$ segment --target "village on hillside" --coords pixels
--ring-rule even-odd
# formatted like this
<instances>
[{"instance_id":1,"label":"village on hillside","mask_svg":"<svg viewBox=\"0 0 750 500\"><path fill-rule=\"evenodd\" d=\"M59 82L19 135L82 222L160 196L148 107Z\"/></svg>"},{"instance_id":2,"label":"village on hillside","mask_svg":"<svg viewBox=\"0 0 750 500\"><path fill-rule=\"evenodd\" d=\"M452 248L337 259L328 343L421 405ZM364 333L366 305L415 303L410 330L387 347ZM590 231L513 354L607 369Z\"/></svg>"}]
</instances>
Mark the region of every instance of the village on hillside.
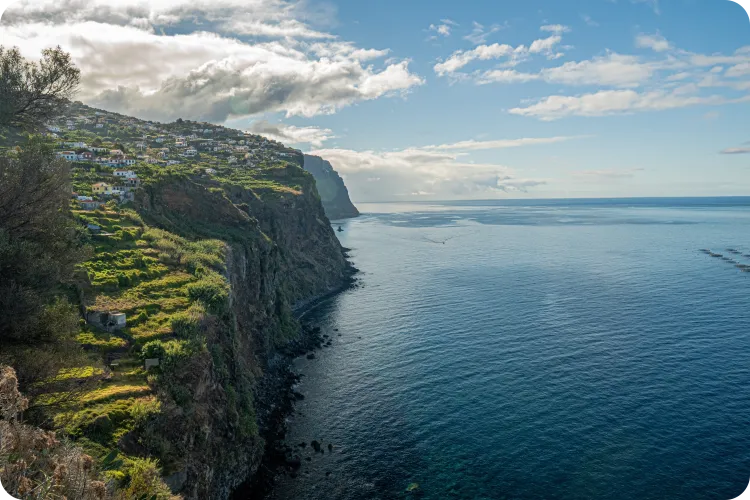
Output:
<instances>
[{"instance_id":1,"label":"village on hillside","mask_svg":"<svg viewBox=\"0 0 750 500\"><path fill-rule=\"evenodd\" d=\"M300 152L268 138L204 122L199 123L181 119L169 124L143 120L92 108L77 102L71 104L65 115L47 126L46 136L55 141L57 157L71 161L74 190L72 194L74 209L93 210L107 202L125 203L134 199L134 192L148 178L165 171L185 173L202 177L213 177L219 180L237 181L247 187L269 187L267 169L277 168L301 156Z\"/></svg>"}]
</instances>

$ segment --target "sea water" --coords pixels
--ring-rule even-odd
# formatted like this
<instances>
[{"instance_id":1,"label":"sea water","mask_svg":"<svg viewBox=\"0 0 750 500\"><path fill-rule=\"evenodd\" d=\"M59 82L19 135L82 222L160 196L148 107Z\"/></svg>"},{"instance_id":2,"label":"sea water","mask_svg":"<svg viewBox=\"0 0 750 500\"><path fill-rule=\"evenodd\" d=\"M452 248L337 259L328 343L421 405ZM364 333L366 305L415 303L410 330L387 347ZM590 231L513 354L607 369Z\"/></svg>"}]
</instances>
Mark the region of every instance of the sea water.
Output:
<instances>
[{"instance_id":1,"label":"sea water","mask_svg":"<svg viewBox=\"0 0 750 500\"><path fill-rule=\"evenodd\" d=\"M341 223L344 231L337 234L360 272L361 285L335 297L304 318L318 323L334 343L311 359L295 360L295 369L304 375L298 389L304 396L289 421L288 441L304 459L296 477L283 477L270 497L284 499L454 498L469 499L728 499L740 495L750 480L750 274L737 266L750 263L750 198L510 201L361 205L362 217ZM323 454L314 452L308 444L315 439L323 444ZM710 257L701 248L728 258Z\"/></svg>"}]
</instances>

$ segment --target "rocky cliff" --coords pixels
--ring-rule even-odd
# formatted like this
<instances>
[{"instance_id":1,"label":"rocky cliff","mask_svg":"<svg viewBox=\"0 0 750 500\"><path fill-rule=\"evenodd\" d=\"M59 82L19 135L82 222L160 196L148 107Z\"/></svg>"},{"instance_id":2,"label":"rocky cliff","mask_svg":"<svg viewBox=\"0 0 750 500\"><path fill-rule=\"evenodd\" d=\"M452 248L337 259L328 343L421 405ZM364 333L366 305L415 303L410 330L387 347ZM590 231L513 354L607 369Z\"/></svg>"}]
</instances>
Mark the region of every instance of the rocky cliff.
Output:
<instances>
[{"instance_id":1,"label":"rocky cliff","mask_svg":"<svg viewBox=\"0 0 750 500\"><path fill-rule=\"evenodd\" d=\"M310 155L304 155L304 169L311 173L315 178L322 203L328 218L332 220L356 217L360 214L350 200L348 190L342 179L329 162L319 157Z\"/></svg>"}]
</instances>

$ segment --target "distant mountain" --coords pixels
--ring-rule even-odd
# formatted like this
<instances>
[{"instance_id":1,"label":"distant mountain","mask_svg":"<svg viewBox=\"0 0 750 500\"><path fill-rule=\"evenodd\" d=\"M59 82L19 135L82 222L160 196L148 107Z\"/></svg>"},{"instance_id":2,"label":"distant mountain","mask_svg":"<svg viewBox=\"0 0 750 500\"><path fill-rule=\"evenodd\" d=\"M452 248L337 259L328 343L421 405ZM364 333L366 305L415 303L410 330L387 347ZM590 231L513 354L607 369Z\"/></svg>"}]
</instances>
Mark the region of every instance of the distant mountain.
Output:
<instances>
[{"instance_id":1,"label":"distant mountain","mask_svg":"<svg viewBox=\"0 0 750 500\"><path fill-rule=\"evenodd\" d=\"M305 154L304 157L304 168L314 176L323 207L326 214L330 220L356 217L360 214L357 209L352 203L349 197L348 191L342 179L329 162L319 157Z\"/></svg>"}]
</instances>

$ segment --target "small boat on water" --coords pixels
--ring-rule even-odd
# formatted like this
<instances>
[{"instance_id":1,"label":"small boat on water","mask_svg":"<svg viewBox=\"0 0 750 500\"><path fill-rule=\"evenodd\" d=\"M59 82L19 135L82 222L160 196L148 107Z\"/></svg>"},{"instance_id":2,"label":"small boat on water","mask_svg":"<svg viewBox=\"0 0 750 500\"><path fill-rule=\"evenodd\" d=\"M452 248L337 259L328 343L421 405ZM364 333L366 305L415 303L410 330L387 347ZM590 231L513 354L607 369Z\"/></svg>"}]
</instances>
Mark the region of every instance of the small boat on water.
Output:
<instances>
[{"instance_id":1,"label":"small boat on water","mask_svg":"<svg viewBox=\"0 0 750 500\"><path fill-rule=\"evenodd\" d=\"M342 226L339 225L337 230L338 232L342 232L344 231L342 227Z\"/></svg>"}]
</instances>

